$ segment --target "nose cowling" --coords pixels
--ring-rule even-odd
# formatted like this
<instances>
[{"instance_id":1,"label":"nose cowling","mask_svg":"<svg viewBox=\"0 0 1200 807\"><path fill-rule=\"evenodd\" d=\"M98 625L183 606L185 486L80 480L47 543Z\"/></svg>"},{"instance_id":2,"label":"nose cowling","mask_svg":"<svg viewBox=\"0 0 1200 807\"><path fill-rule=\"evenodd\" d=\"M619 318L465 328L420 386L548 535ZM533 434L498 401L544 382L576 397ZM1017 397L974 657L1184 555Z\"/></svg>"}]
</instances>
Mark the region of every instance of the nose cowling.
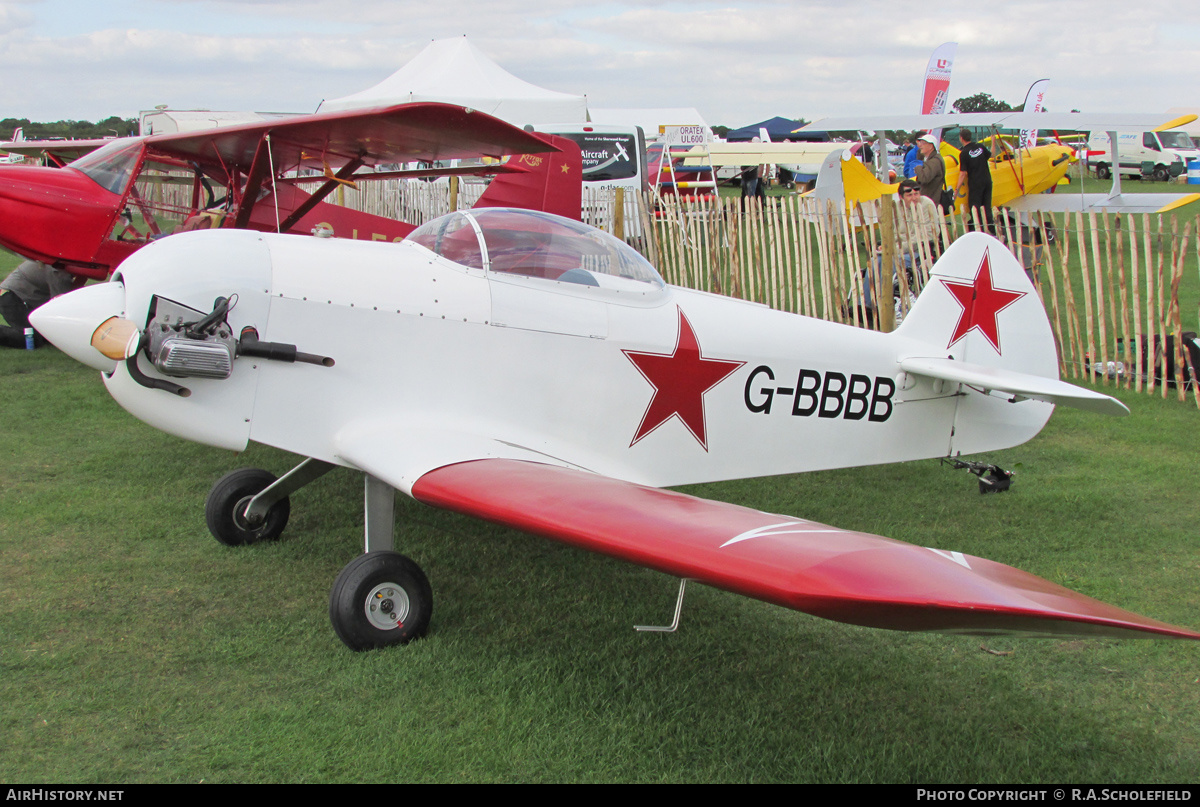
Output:
<instances>
[{"instance_id":1,"label":"nose cowling","mask_svg":"<svg viewBox=\"0 0 1200 807\"><path fill-rule=\"evenodd\" d=\"M113 316L123 316L125 307L125 290L122 283L114 281L87 286L52 299L31 313L30 322L37 331L58 348L80 362L106 373L114 372L116 362L102 354L92 346L92 337L98 327Z\"/></svg>"}]
</instances>

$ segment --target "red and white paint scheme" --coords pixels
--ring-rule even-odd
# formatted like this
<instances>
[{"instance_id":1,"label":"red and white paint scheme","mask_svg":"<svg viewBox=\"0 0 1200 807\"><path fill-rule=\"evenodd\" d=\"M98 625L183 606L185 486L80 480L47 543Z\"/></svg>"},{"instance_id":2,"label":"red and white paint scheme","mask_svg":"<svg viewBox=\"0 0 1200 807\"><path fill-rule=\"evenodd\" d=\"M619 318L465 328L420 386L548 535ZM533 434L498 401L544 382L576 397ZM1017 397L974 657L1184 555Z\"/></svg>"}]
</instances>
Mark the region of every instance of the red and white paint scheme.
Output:
<instances>
[{"instance_id":1,"label":"red and white paint scheme","mask_svg":"<svg viewBox=\"0 0 1200 807\"><path fill-rule=\"evenodd\" d=\"M975 453L1018 445L1037 434L1058 402L1116 415L1127 412L1115 399L1059 381L1050 323L1022 268L1000 243L982 233L963 236L947 250L913 310L895 333L885 334L776 311L757 304L670 286L630 247L581 223L532 210L490 209L454 213L425 224L399 244L320 239L242 231L191 232L158 241L126 259L112 282L87 287L50 302L35 313L35 326L63 350L101 371L111 395L139 419L178 436L237 451L254 440L308 457L282 479L252 468L234 472L215 484L205 510L216 538L231 544L278 538L287 520L290 494L334 466L356 469L366 477L366 553L347 566L334 585L329 611L337 634L354 650L405 642L426 632L430 616L430 584L414 562L392 550L394 492L833 620L895 629L1200 638L1199 634L1116 609L1015 569L939 547L931 549L661 490L664 486Z\"/></svg>"}]
</instances>

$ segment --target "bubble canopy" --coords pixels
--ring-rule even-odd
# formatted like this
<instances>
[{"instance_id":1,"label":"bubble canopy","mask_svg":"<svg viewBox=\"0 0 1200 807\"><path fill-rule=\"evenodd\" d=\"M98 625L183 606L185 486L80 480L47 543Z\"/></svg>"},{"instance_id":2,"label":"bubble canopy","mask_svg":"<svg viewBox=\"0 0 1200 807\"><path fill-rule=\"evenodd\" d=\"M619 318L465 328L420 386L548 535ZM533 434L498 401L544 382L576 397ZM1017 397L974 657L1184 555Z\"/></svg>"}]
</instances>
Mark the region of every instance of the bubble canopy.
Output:
<instances>
[{"instance_id":1,"label":"bubble canopy","mask_svg":"<svg viewBox=\"0 0 1200 807\"><path fill-rule=\"evenodd\" d=\"M404 241L418 244L455 263L496 274L530 277L592 286L613 287L615 281L622 286L648 291L662 288L666 285L653 266L631 247L607 233L579 222L540 211L504 208L482 208L451 213L428 222L411 233Z\"/></svg>"}]
</instances>

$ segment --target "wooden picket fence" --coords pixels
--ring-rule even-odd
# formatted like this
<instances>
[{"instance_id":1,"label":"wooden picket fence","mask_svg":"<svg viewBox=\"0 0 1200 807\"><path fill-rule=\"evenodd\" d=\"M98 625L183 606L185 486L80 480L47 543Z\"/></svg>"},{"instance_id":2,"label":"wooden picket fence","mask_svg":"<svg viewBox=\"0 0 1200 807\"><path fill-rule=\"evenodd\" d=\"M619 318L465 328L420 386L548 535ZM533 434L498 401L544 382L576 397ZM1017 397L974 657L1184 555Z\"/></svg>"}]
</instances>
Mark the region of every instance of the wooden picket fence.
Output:
<instances>
[{"instance_id":1,"label":"wooden picket fence","mask_svg":"<svg viewBox=\"0 0 1200 807\"><path fill-rule=\"evenodd\" d=\"M1034 214L1024 223L998 209L995 213L996 232L1024 265L1047 309L1057 343L1061 376L1168 396L1170 388L1181 401L1189 390L1200 409L1200 389L1189 381L1197 376L1183 338L1185 316L1190 330L1198 330L1194 306L1200 293L1200 237L1200 216L1133 214ZM865 275L878 249L888 266L895 235L888 235L890 198L858 207L842 216L832 203L796 195L758 199L665 197L586 189L583 219L630 242L673 284L760 302L773 308L863 327L892 328L890 311L871 318L858 303L863 299ZM462 183L451 193L451 183L409 180L363 183L361 192L347 192L340 202L359 210L419 223L454 209L469 208L484 186ZM900 319L928 280L927 269L938 256L924 250L911 277L897 270L901 303L896 313ZM948 245L969 229L963 215L950 215L941 222L940 244ZM1186 315L1181 308L1181 286L1189 300ZM888 280L877 274L874 288ZM1044 237L1032 238L1030 224Z\"/></svg>"},{"instance_id":2,"label":"wooden picket fence","mask_svg":"<svg viewBox=\"0 0 1200 807\"><path fill-rule=\"evenodd\" d=\"M1057 342L1061 376L1168 396L1170 388L1181 401L1190 393L1200 409L1200 389L1190 381L1198 376L1183 339L1185 316L1191 330L1197 330L1195 309L1200 280L1200 238L1192 247L1193 231L1200 232L1200 217L1141 214L1033 214L1025 224L999 210L995 211L996 232L1027 269L1047 310ZM854 210L847 216L806 196L769 197L765 202L732 198L642 198L640 208L648 237L638 246L670 283L761 302L774 308L865 327L887 328L886 318L867 318L854 302L862 299L864 274L877 247L887 247L881 223L886 217L879 202ZM929 278L918 266L910 290L905 272L898 272L902 317L907 311L910 291L917 295ZM952 215L942 221L942 243L947 245L969 229L964 216ZM1190 288L1187 312L1183 311L1180 286ZM920 264L928 268L936 254L923 255ZM1046 236L1033 239L1029 223Z\"/></svg>"}]
</instances>

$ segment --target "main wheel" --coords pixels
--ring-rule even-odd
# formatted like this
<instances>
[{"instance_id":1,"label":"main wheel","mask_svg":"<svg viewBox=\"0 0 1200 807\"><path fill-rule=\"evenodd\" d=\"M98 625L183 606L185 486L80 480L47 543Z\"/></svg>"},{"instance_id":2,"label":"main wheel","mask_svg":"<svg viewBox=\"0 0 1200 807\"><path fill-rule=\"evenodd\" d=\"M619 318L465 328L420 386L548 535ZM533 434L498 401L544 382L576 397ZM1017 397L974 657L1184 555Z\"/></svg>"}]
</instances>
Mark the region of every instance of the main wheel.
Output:
<instances>
[{"instance_id":1,"label":"main wheel","mask_svg":"<svg viewBox=\"0 0 1200 807\"><path fill-rule=\"evenodd\" d=\"M1170 178L1169 170L1165 166L1159 165L1153 169L1153 179L1157 181L1167 182Z\"/></svg>"},{"instance_id":2,"label":"main wheel","mask_svg":"<svg viewBox=\"0 0 1200 807\"><path fill-rule=\"evenodd\" d=\"M1108 179L1111 175L1110 170L1108 165L1102 163L1097 165L1096 170L1097 177L1102 180Z\"/></svg>"},{"instance_id":3,"label":"main wheel","mask_svg":"<svg viewBox=\"0 0 1200 807\"><path fill-rule=\"evenodd\" d=\"M360 556L346 566L338 576L331 591L329 613L335 633L352 650L359 651L406 643L424 635L428 628L432 610L432 591L427 578L418 565L408 557L392 551L374 551Z\"/></svg>"},{"instance_id":4,"label":"main wheel","mask_svg":"<svg viewBox=\"0 0 1200 807\"><path fill-rule=\"evenodd\" d=\"M273 505L262 522L258 524L252 524L245 518L245 511L251 499L276 481L276 477L268 471L254 468L244 468L229 472L214 484L207 498L205 509L206 523L213 537L221 543L230 546L237 546L278 539L286 526L290 513L290 501L285 498Z\"/></svg>"}]
</instances>

